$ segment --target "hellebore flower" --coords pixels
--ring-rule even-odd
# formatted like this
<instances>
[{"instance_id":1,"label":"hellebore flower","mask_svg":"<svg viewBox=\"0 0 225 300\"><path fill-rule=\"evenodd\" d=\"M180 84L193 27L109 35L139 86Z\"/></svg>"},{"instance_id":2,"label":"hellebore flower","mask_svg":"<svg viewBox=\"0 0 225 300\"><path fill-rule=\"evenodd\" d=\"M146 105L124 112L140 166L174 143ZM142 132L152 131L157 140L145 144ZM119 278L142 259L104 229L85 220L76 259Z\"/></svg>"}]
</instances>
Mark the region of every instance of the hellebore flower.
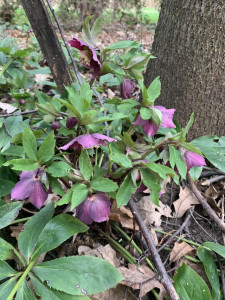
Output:
<instances>
[{"instance_id":1,"label":"hellebore flower","mask_svg":"<svg viewBox=\"0 0 225 300\"><path fill-rule=\"evenodd\" d=\"M73 38L73 39L68 42L71 46L81 51L79 57L81 61L81 62L85 67L89 69L93 69L94 71L92 78L94 78L99 74L101 66L101 64L94 49L94 48L82 41L74 37Z\"/></svg>"},{"instance_id":2,"label":"hellebore flower","mask_svg":"<svg viewBox=\"0 0 225 300\"><path fill-rule=\"evenodd\" d=\"M127 99L131 97L134 87L133 83L129 78L125 78L121 85L121 91L123 98Z\"/></svg>"},{"instance_id":3,"label":"hellebore flower","mask_svg":"<svg viewBox=\"0 0 225 300\"><path fill-rule=\"evenodd\" d=\"M166 109L165 107L161 106L150 106L150 108L154 108L159 110L162 114L162 121L160 125L158 125L164 128L174 128L176 127L173 122L173 115L175 111L175 109ZM151 119L149 120L143 120L140 115L139 115L136 121L132 123L134 124L132 125L138 125L142 126L143 130L146 134L149 137L154 136L158 130L159 128Z\"/></svg>"},{"instance_id":4,"label":"hellebore flower","mask_svg":"<svg viewBox=\"0 0 225 300\"><path fill-rule=\"evenodd\" d=\"M55 131L54 132L56 135L58 132L57 128L58 130L61 126L60 122L58 121L54 121L51 125L51 129Z\"/></svg>"},{"instance_id":5,"label":"hellebore flower","mask_svg":"<svg viewBox=\"0 0 225 300\"><path fill-rule=\"evenodd\" d=\"M205 159L200 155L196 153L189 151L183 148L181 148L181 153L184 160L187 166L187 171L188 171L193 167L199 167L205 165L206 165Z\"/></svg>"},{"instance_id":6,"label":"hellebore flower","mask_svg":"<svg viewBox=\"0 0 225 300\"><path fill-rule=\"evenodd\" d=\"M81 135L75 138L70 142L69 143L62 147L59 148L66 151L69 147L76 150L84 148L85 149L86 149L99 146L100 144L104 146L107 146L106 141L112 142L116 142L117 140L101 134L97 133L92 133L94 134Z\"/></svg>"},{"instance_id":7,"label":"hellebore flower","mask_svg":"<svg viewBox=\"0 0 225 300\"><path fill-rule=\"evenodd\" d=\"M25 103L25 100L24 99L20 99L19 103L22 107Z\"/></svg>"},{"instance_id":8,"label":"hellebore flower","mask_svg":"<svg viewBox=\"0 0 225 300\"><path fill-rule=\"evenodd\" d=\"M76 117L67 117L66 126L69 130L70 129L72 128L77 124L78 120Z\"/></svg>"},{"instance_id":9,"label":"hellebore flower","mask_svg":"<svg viewBox=\"0 0 225 300\"><path fill-rule=\"evenodd\" d=\"M102 222L107 221L109 216L111 203L106 194L102 193L96 193L86 198L76 209L76 216L83 222L88 225L92 224L94 222L98 222L98 223Z\"/></svg>"},{"instance_id":10,"label":"hellebore flower","mask_svg":"<svg viewBox=\"0 0 225 300\"><path fill-rule=\"evenodd\" d=\"M43 205L46 200L48 196L48 193L44 188L40 180L43 173L43 171L41 170L37 170L33 171L23 171L20 175L20 180L11 191L11 199L22 200L29 198L30 202L35 206L40 209Z\"/></svg>"}]
</instances>

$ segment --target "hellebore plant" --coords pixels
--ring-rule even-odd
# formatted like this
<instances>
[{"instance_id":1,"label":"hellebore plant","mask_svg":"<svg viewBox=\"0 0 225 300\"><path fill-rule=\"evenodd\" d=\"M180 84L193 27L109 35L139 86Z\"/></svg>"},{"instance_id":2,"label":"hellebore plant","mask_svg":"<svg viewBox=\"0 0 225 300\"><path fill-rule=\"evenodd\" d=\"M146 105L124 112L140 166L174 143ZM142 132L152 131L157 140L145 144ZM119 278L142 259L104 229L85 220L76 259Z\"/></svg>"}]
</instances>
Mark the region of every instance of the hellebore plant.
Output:
<instances>
[{"instance_id":1,"label":"hellebore plant","mask_svg":"<svg viewBox=\"0 0 225 300\"><path fill-rule=\"evenodd\" d=\"M121 89L122 97L125 99L131 98L132 93L134 89L134 85L132 81L128 78L125 78L122 83L121 85Z\"/></svg>"}]
</instances>

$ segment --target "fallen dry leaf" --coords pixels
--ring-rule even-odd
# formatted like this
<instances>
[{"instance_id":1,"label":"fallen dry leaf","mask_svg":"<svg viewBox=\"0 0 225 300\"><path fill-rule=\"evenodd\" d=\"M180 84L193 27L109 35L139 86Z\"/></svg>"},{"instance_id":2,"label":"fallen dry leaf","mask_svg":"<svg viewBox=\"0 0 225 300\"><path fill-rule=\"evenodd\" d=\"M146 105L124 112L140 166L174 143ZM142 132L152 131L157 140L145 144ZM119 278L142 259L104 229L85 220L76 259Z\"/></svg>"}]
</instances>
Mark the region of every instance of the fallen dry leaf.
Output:
<instances>
[{"instance_id":1,"label":"fallen dry leaf","mask_svg":"<svg viewBox=\"0 0 225 300\"><path fill-rule=\"evenodd\" d=\"M108 244L104 246L101 245L94 249L89 248L91 247L85 246L79 246L78 249L78 254L81 255L88 255L97 257L101 258L105 260L115 267L119 267L120 266L120 262L116 255L116 251Z\"/></svg>"},{"instance_id":2,"label":"fallen dry leaf","mask_svg":"<svg viewBox=\"0 0 225 300\"><path fill-rule=\"evenodd\" d=\"M156 275L149 267L145 266L138 266L133 264L129 264L129 268L122 267L118 268L118 271L124 276L125 280L120 283L127 286L128 286L134 289L139 289L140 293L139 297L143 297L145 295L154 288L158 288L160 290L159 297L158 299L161 300L166 293L166 292L162 284L157 280Z\"/></svg>"},{"instance_id":3,"label":"fallen dry leaf","mask_svg":"<svg viewBox=\"0 0 225 300\"><path fill-rule=\"evenodd\" d=\"M176 242L175 242L174 246L171 252L170 253L170 262L175 262L181 258L183 256L188 253L192 251L193 249L190 245L185 242L180 242L182 243Z\"/></svg>"},{"instance_id":4,"label":"fallen dry leaf","mask_svg":"<svg viewBox=\"0 0 225 300\"><path fill-rule=\"evenodd\" d=\"M5 113L11 113L18 109L17 107L10 105L12 104L4 103L0 103L0 108L5 111L7 112Z\"/></svg>"},{"instance_id":5,"label":"fallen dry leaf","mask_svg":"<svg viewBox=\"0 0 225 300\"><path fill-rule=\"evenodd\" d=\"M23 223L19 223L19 224L14 226L10 226L10 230L12 231L11 236L16 238L17 240L18 238L18 234L19 236L20 232L24 231L25 227L24 229L24 225Z\"/></svg>"},{"instance_id":6,"label":"fallen dry leaf","mask_svg":"<svg viewBox=\"0 0 225 300\"><path fill-rule=\"evenodd\" d=\"M117 285L117 286L101 293L94 295L91 298L91 300L120 300L124 299L124 296L126 292L127 287L120 284ZM135 297L130 290L128 290L126 299L133 300L137 300L139 299Z\"/></svg>"},{"instance_id":7,"label":"fallen dry leaf","mask_svg":"<svg viewBox=\"0 0 225 300\"><path fill-rule=\"evenodd\" d=\"M115 97L115 93L109 88L107 90L107 94L108 98L112 99L113 98Z\"/></svg>"},{"instance_id":8,"label":"fallen dry leaf","mask_svg":"<svg viewBox=\"0 0 225 300\"><path fill-rule=\"evenodd\" d=\"M199 203L199 202L191 190L186 186L184 189L180 188L180 190L179 199L173 202L174 208L175 208L175 212L174 217L179 218L183 216L188 209L192 207L192 205L200 204Z\"/></svg>"},{"instance_id":9,"label":"fallen dry leaf","mask_svg":"<svg viewBox=\"0 0 225 300\"><path fill-rule=\"evenodd\" d=\"M164 205L162 202L158 202L161 204L159 206L155 205L151 200L149 196L145 196L141 198L141 200L137 203L137 207L141 215L146 226L152 225L152 223L155 227L159 227L161 224L161 216L172 217L170 208L168 205Z\"/></svg>"}]
</instances>

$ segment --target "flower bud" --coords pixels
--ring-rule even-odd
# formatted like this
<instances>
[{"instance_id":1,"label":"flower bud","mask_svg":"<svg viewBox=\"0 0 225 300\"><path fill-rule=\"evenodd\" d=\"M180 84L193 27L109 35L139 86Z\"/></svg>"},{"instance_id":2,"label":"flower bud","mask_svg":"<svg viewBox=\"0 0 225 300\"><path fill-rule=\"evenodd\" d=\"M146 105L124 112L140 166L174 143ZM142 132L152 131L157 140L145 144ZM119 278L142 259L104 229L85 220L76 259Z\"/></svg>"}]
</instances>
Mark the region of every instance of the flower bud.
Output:
<instances>
[{"instance_id":1,"label":"flower bud","mask_svg":"<svg viewBox=\"0 0 225 300\"><path fill-rule=\"evenodd\" d=\"M51 129L55 131L54 132L56 135L58 133L57 128L58 130L61 126L62 125L58 122L60 121L54 121L51 126Z\"/></svg>"},{"instance_id":2,"label":"flower bud","mask_svg":"<svg viewBox=\"0 0 225 300\"><path fill-rule=\"evenodd\" d=\"M76 117L67 117L66 126L69 130L70 129L74 127L77 123L78 121Z\"/></svg>"},{"instance_id":3,"label":"flower bud","mask_svg":"<svg viewBox=\"0 0 225 300\"><path fill-rule=\"evenodd\" d=\"M133 83L129 78L125 78L123 82L122 83L121 87L121 91L123 98L127 99L131 97L134 87Z\"/></svg>"},{"instance_id":4,"label":"flower bud","mask_svg":"<svg viewBox=\"0 0 225 300\"><path fill-rule=\"evenodd\" d=\"M24 99L20 99L19 103L22 107L25 103L25 100Z\"/></svg>"}]
</instances>

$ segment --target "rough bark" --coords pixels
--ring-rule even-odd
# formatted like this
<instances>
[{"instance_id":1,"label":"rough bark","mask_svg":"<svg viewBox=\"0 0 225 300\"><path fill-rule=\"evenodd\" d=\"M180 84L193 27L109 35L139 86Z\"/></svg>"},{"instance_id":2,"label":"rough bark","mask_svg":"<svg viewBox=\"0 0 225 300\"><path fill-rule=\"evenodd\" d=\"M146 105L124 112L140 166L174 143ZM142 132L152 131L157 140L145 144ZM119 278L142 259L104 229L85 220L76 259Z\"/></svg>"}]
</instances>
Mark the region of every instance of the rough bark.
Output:
<instances>
[{"instance_id":1,"label":"rough bark","mask_svg":"<svg viewBox=\"0 0 225 300\"><path fill-rule=\"evenodd\" d=\"M155 77L160 75L162 86L162 91L159 99L156 103L166 106L168 108L174 107L176 110L175 117L182 126L185 126L192 112L195 112L195 122L188 136L189 140L199 136L208 134L225 135L225 128L224 124L225 116L224 102L225 82L225 32L224 28L225 12L225 0L164 0L162 4L161 11L153 45L152 52L158 58L149 61L145 77L145 82L147 87Z\"/></svg>"},{"instance_id":2,"label":"rough bark","mask_svg":"<svg viewBox=\"0 0 225 300\"><path fill-rule=\"evenodd\" d=\"M21 0L21 2L29 20L35 35L38 41L44 56L51 70L54 79L61 94L65 90L64 85L69 85L72 83L72 79L68 65L63 52L56 34L54 28L43 0Z\"/></svg>"}]
</instances>

